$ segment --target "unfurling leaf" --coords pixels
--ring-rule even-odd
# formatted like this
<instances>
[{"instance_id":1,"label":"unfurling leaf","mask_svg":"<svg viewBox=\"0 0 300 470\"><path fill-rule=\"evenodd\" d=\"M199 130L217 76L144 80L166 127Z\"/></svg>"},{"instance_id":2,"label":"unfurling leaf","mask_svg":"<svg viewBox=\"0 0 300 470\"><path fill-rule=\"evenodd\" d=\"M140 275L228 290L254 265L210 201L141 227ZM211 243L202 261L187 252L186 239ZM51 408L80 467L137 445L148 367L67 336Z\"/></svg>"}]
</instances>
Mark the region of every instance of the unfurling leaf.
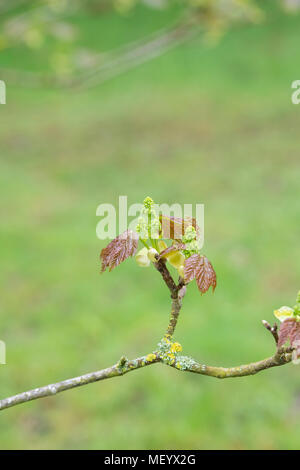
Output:
<instances>
[{"instance_id":1,"label":"unfurling leaf","mask_svg":"<svg viewBox=\"0 0 300 470\"><path fill-rule=\"evenodd\" d=\"M184 269L184 279L186 283L187 283L195 279L199 290L203 293L207 292L211 285L214 292L217 284L216 274L212 265L208 259L204 256L198 254L194 254L185 260Z\"/></svg>"},{"instance_id":2,"label":"unfurling leaf","mask_svg":"<svg viewBox=\"0 0 300 470\"><path fill-rule=\"evenodd\" d=\"M134 232L129 229L114 239L108 244L106 248L102 249L100 256L102 263L101 272L104 272L108 267L110 271L118 265L129 257L134 256L137 250L138 244L138 235Z\"/></svg>"},{"instance_id":3,"label":"unfurling leaf","mask_svg":"<svg viewBox=\"0 0 300 470\"><path fill-rule=\"evenodd\" d=\"M162 251L160 253L160 258L163 257L165 257L171 253L172 253L185 249L185 244L181 243L176 243L166 248Z\"/></svg>"},{"instance_id":4,"label":"unfurling leaf","mask_svg":"<svg viewBox=\"0 0 300 470\"><path fill-rule=\"evenodd\" d=\"M278 309L273 312L276 318L277 318L282 322L289 318L292 318L294 315L294 309L291 308L287 306L282 306L282 307Z\"/></svg>"},{"instance_id":5,"label":"unfurling leaf","mask_svg":"<svg viewBox=\"0 0 300 470\"><path fill-rule=\"evenodd\" d=\"M195 218L190 217L186 217L185 219L167 216L160 214L159 218L161 225L161 232L162 238L177 240L181 240L186 231L187 227L192 226L194 227L196 231L198 236L200 231Z\"/></svg>"},{"instance_id":6,"label":"unfurling leaf","mask_svg":"<svg viewBox=\"0 0 300 470\"><path fill-rule=\"evenodd\" d=\"M279 334L278 347L282 347L289 339L291 347L295 349L295 357L298 358L300 357L300 322L295 318L290 318L292 319L287 319L283 321L281 325L279 330Z\"/></svg>"},{"instance_id":7,"label":"unfurling leaf","mask_svg":"<svg viewBox=\"0 0 300 470\"><path fill-rule=\"evenodd\" d=\"M168 260L171 265L175 268L178 269L182 266L183 266L185 261L185 256L179 251L175 251L177 252L172 253L168 256Z\"/></svg>"}]
</instances>

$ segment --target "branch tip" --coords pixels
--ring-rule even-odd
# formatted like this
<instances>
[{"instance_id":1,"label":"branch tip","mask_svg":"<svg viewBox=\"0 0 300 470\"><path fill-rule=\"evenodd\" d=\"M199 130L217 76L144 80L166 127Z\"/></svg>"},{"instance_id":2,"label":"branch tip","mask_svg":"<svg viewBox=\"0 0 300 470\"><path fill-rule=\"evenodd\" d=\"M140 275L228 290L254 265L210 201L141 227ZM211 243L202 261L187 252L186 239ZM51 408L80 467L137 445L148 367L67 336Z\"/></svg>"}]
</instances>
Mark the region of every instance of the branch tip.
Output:
<instances>
[{"instance_id":1,"label":"branch tip","mask_svg":"<svg viewBox=\"0 0 300 470\"><path fill-rule=\"evenodd\" d=\"M262 320L262 323L265 328L271 333L274 339L276 345L277 347L278 341L278 331L277 333L278 327L276 323L275 323L273 327L270 324L270 323L265 320Z\"/></svg>"}]
</instances>

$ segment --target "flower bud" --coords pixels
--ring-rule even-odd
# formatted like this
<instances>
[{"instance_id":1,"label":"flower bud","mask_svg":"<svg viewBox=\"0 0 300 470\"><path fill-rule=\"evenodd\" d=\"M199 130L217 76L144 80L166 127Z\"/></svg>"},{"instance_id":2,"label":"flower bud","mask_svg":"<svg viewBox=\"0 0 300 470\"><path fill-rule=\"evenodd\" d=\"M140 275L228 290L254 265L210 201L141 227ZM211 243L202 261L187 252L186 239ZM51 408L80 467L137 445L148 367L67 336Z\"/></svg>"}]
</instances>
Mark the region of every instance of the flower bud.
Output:
<instances>
[{"instance_id":1,"label":"flower bud","mask_svg":"<svg viewBox=\"0 0 300 470\"><path fill-rule=\"evenodd\" d=\"M148 257L148 249L145 247L144 247L136 254L135 259L137 263L140 267L148 267L150 264L150 260Z\"/></svg>"},{"instance_id":2,"label":"flower bud","mask_svg":"<svg viewBox=\"0 0 300 470\"><path fill-rule=\"evenodd\" d=\"M150 211L154 203L154 202L152 198L148 196L148 197L145 198L143 202L144 208L148 211Z\"/></svg>"},{"instance_id":3,"label":"flower bud","mask_svg":"<svg viewBox=\"0 0 300 470\"><path fill-rule=\"evenodd\" d=\"M155 257L158 253L156 249L154 248L150 248L148 251L147 255L148 255L149 260L153 262L157 262L156 258Z\"/></svg>"}]
</instances>

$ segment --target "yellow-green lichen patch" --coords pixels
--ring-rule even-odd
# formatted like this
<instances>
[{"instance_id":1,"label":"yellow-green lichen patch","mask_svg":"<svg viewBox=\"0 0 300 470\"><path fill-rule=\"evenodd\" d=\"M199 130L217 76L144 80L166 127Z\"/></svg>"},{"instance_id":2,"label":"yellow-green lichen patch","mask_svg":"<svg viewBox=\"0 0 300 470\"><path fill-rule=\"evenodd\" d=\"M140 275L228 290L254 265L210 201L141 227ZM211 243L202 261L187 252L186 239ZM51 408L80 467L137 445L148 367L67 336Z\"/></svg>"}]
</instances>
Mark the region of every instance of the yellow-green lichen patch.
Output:
<instances>
[{"instance_id":1,"label":"yellow-green lichen patch","mask_svg":"<svg viewBox=\"0 0 300 470\"><path fill-rule=\"evenodd\" d=\"M171 337L171 336L167 334L162 339L159 343L158 346L158 354L159 356L163 362L169 365L176 365L177 363L178 354L181 350L182 352L182 347L180 343L176 342L172 342Z\"/></svg>"},{"instance_id":2,"label":"yellow-green lichen patch","mask_svg":"<svg viewBox=\"0 0 300 470\"><path fill-rule=\"evenodd\" d=\"M156 360L156 355L153 353L151 353L146 356L146 361L149 362L154 362L152 361Z\"/></svg>"}]
</instances>

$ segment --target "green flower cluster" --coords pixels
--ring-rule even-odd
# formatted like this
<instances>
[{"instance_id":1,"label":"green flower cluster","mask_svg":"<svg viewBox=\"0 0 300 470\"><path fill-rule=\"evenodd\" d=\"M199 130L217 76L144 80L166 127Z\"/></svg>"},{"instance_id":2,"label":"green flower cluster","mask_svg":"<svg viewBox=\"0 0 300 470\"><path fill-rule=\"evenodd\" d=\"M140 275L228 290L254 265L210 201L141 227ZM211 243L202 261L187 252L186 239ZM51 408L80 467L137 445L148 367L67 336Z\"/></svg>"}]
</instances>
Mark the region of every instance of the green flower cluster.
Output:
<instances>
[{"instance_id":1,"label":"green flower cluster","mask_svg":"<svg viewBox=\"0 0 300 470\"><path fill-rule=\"evenodd\" d=\"M152 198L146 197L143 203L144 206L142 210L142 216L138 219L138 223L136 227L136 232L140 234L141 239L146 240L149 238L151 240L156 240L160 237L160 233L161 225L157 214L154 208L154 202Z\"/></svg>"},{"instance_id":2,"label":"green flower cluster","mask_svg":"<svg viewBox=\"0 0 300 470\"><path fill-rule=\"evenodd\" d=\"M199 245L197 239L197 233L194 227L190 226L186 228L185 233L182 239L182 240L186 247L183 251L184 254L186 258L187 258L194 254L199 254L200 250L199 249Z\"/></svg>"}]
</instances>

